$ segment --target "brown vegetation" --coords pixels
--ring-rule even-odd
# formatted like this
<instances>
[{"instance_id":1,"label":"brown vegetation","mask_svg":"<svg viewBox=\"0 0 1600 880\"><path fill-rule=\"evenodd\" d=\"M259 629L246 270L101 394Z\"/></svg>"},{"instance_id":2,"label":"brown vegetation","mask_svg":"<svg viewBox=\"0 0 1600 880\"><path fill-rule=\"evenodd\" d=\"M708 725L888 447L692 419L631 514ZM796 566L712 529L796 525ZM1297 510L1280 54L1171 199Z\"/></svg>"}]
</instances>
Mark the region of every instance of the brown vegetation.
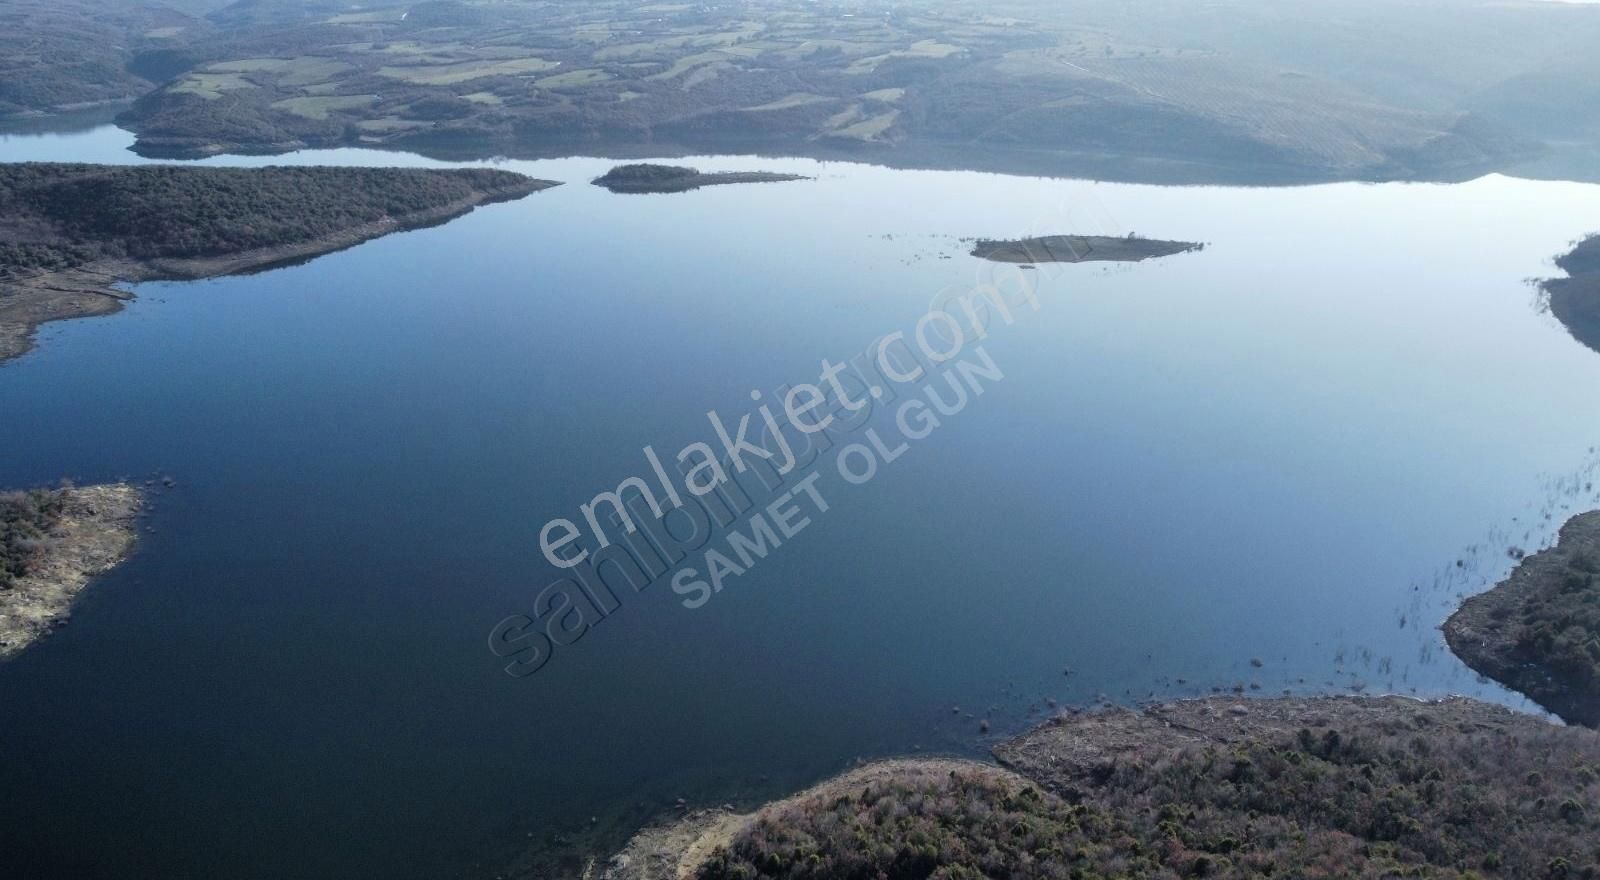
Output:
<instances>
[{"instance_id":1,"label":"brown vegetation","mask_svg":"<svg viewBox=\"0 0 1600 880\"><path fill-rule=\"evenodd\" d=\"M120 563L134 541L133 522L141 506L140 493L129 484L113 484L97 486L44 489L0 494L0 661L14 655L68 619L73 601L93 577Z\"/></svg>"},{"instance_id":2,"label":"brown vegetation","mask_svg":"<svg viewBox=\"0 0 1600 880\"><path fill-rule=\"evenodd\" d=\"M987 877L1071 878L1302 877L1578 878L1600 876L1600 817L1593 806L1600 787L1600 736L1466 700L1427 703L1397 698L1323 698L1246 701L1199 700L1154 707L1063 716L995 749L1006 770L980 765L897 761L882 772L859 771L764 810L732 829L713 823L727 841L706 851L707 831L693 837L702 854L680 847L676 876L712 880L787 878L823 880L976 880ZM614 860L607 877L620 880L643 877L631 859Z\"/></svg>"}]
</instances>

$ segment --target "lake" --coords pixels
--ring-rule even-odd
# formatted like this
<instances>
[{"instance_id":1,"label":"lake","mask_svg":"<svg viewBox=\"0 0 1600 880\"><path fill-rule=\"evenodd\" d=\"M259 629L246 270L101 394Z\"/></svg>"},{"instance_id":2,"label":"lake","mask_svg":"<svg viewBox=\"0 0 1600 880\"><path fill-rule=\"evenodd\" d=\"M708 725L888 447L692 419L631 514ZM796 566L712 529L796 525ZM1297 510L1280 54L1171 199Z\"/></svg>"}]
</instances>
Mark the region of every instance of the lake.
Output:
<instances>
[{"instance_id":1,"label":"lake","mask_svg":"<svg viewBox=\"0 0 1600 880\"><path fill-rule=\"evenodd\" d=\"M0 668L0 850L15 877L488 877L552 834L626 829L674 805L745 802L788 791L866 758L919 751L978 755L1062 705L1229 692L1467 694L1533 710L1522 698L1480 680L1447 651L1436 628L1461 595L1484 589L1573 512L1593 506L1600 423L1600 360L1542 312L1527 279L1556 272L1549 259L1600 224L1600 186L1491 176L1464 184L1343 184L1296 188L1172 188L742 157L684 159L702 169L797 171L816 181L721 187L673 196L619 196L587 184L614 163L588 157L501 165L568 185L292 267L225 280L137 286L138 300L118 316L46 325L36 351L0 368L0 486L160 477L135 556L84 594L70 626ZM486 637L561 574L540 556L540 528L643 469L642 447L673 451L708 436L706 412L749 413L752 390L816 381L821 359L847 360L885 333L910 330L936 297L1001 271L967 255L970 237L1126 232L1207 243L1205 250L1137 265L1088 264L1032 270L1041 301L983 343L1005 377L863 486L820 467L830 510L697 610L663 584L638 594L531 677L507 676ZM71 133L0 136L0 159L134 162L128 133L103 125ZM213 163L441 164L401 154L339 149Z\"/></svg>"}]
</instances>

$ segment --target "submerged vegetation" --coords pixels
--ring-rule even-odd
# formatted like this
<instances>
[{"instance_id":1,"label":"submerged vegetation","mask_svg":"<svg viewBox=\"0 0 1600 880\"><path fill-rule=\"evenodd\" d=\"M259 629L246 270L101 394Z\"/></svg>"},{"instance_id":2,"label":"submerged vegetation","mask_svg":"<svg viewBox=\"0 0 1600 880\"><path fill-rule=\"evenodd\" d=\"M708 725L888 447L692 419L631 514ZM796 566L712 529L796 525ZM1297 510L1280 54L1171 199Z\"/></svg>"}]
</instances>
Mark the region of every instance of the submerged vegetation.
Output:
<instances>
[{"instance_id":1,"label":"submerged vegetation","mask_svg":"<svg viewBox=\"0 0 1600 880\"><path fill-rule=\"evenodd\" d=\"M1489 592L1468 600L1445 625L1445 633L1453 650L1474 669L1529 696L1570 722L1600 727L1600 511L1576 516L1562 528L1558 546L1524 559L1508 579Z\"/></svg>"},{"instance_id":2,"label":"submerged vegetation","mask_svg":"<svg viewBox=\"0 0 1600 880\"><path fill-rule=\"evenodd\" d=\"M1576 879L1600 876L1600 736L1463 699L1431 704L1395 698L1324 698L1245 701L1207 700L1060 718L995 749L1008 772L986 767L928 770L911 768L832 783L756 814L697 867L698 880L828 880L1147 877L1462 878L1493 876Z\"/></svg>"},{"instance_id":3,"label":"submerged vegetation","mask_svg":"<svg viewBox=\"0 0 1600 880\"><path fill-rule=\"evenodd\" d=\"M139 490L128 484L119 483L82 487L65 485L57 489L39 489L0 493L0 662L16 655L69 619L72 604L93 577L120 563L134 542L134 521L143 504Z\"/></svg>"}]
</instances>

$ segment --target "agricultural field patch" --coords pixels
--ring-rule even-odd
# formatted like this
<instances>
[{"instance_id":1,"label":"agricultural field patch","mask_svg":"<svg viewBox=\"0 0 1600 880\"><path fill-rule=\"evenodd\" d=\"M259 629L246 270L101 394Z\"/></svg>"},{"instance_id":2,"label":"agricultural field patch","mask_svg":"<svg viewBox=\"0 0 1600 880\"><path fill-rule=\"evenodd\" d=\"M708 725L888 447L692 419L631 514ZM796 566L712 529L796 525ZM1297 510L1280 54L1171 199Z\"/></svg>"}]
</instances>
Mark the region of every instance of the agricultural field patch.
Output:
<instances>
[{"instance_id":1,"label":"agricultural field patch","mask_svg":"<svg viewBox=\"0 0 1600 880\"><path fill-rule=\"evenodd\" d=\"M285 99L277 101L272 104L274 108L310 119L323 120L328 119L331 113L343 110L352 110L370 107L378 98L373 95L342 95L340 96L305 96Z\"/></svg>"},{"instance_id":2,"label":"agricultural field patch","mask_svg":"<svg viewBox=\"0 0 1600 880\"><path fill-rule=\"evenodd\" d=\"M549 89L576 88L591 85L613 79L612 75L603 70L590 68L570 71L537 79L534 84L539 87Z\"/></svg>"},{"instance_id":3,"label":"agricultural field patch","mask_svg":"<svg viewBox=\"0 0 1600 880\"><path fill-rule=\"evenodd\" d=\"M171 88L173 92L196 95L209 100L220 98L225 92L239 90L257 88L255 84L246 79L242 75L233 73L193 73L186 76Z\"/></svg>"},{"instance_id":4,"label":"agricultural field patch","mask_svg":"<svg viewBox=\"0 0 1600 880\"><path fill-rule=\"evenodd\" d=\"M500 61L475 61L438 65L385 66L377 70L378 75L420 85L451 85L482 78L497 76L515 76L541 73L558 67L560 63L534 58Z\"/></svg>"},{"instance_id":5,"label":"agricultural field patch","mask_svg":"<svg viewBox=\"0 0 1600 880\"><path fill-rule=\"evenodd\" d=\"M794 93L772 102L742 109L748 112L757 112L781 110L796 107L828 102L836 99L809 93Z\"/></svg>"}]
</instances>

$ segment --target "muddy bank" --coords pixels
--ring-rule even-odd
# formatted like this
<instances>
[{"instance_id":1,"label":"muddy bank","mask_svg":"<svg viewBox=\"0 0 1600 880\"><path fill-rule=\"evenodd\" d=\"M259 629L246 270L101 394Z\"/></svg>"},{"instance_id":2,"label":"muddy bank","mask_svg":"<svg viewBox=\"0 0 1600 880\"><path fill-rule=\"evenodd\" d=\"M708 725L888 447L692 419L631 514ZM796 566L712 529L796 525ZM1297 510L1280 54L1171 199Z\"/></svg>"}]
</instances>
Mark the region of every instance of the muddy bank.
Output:
<instances>
[{"instance_id":1,"label":"muddy bank","mask_svg":"<svg viewBox=\"0 0 1600 880\"><path fill-rule=\"evenodd\" d=\"M739 813L723 808L698 810L654 824L640 831L624 849L599 866L602 880L669 880L693 877L719 849L728 847L741 834L761 822L782 822L789 813L808 810L875 784L895 780L912 782L927 779L945 778L954 773L1021 781L1011 773L996 766L967 760L934 758L890 760L867 764L749 813Z\"/></svg>"},{"instance_id":2,"label":"muddy bank","mask_svg":"<svg viewBox=\"0 0 1600 880\"><path fill-rule=\"evenodd\" d=\"M65 506L41 543L43 549L39 559L6 589L0 589L0 662L9 659L68 620L72 604L94 577L114 567L124 559L134 544L134 522L142 506L141 493L132 485L119 483L63 489Z\"/></svg>"}]
</instances>

